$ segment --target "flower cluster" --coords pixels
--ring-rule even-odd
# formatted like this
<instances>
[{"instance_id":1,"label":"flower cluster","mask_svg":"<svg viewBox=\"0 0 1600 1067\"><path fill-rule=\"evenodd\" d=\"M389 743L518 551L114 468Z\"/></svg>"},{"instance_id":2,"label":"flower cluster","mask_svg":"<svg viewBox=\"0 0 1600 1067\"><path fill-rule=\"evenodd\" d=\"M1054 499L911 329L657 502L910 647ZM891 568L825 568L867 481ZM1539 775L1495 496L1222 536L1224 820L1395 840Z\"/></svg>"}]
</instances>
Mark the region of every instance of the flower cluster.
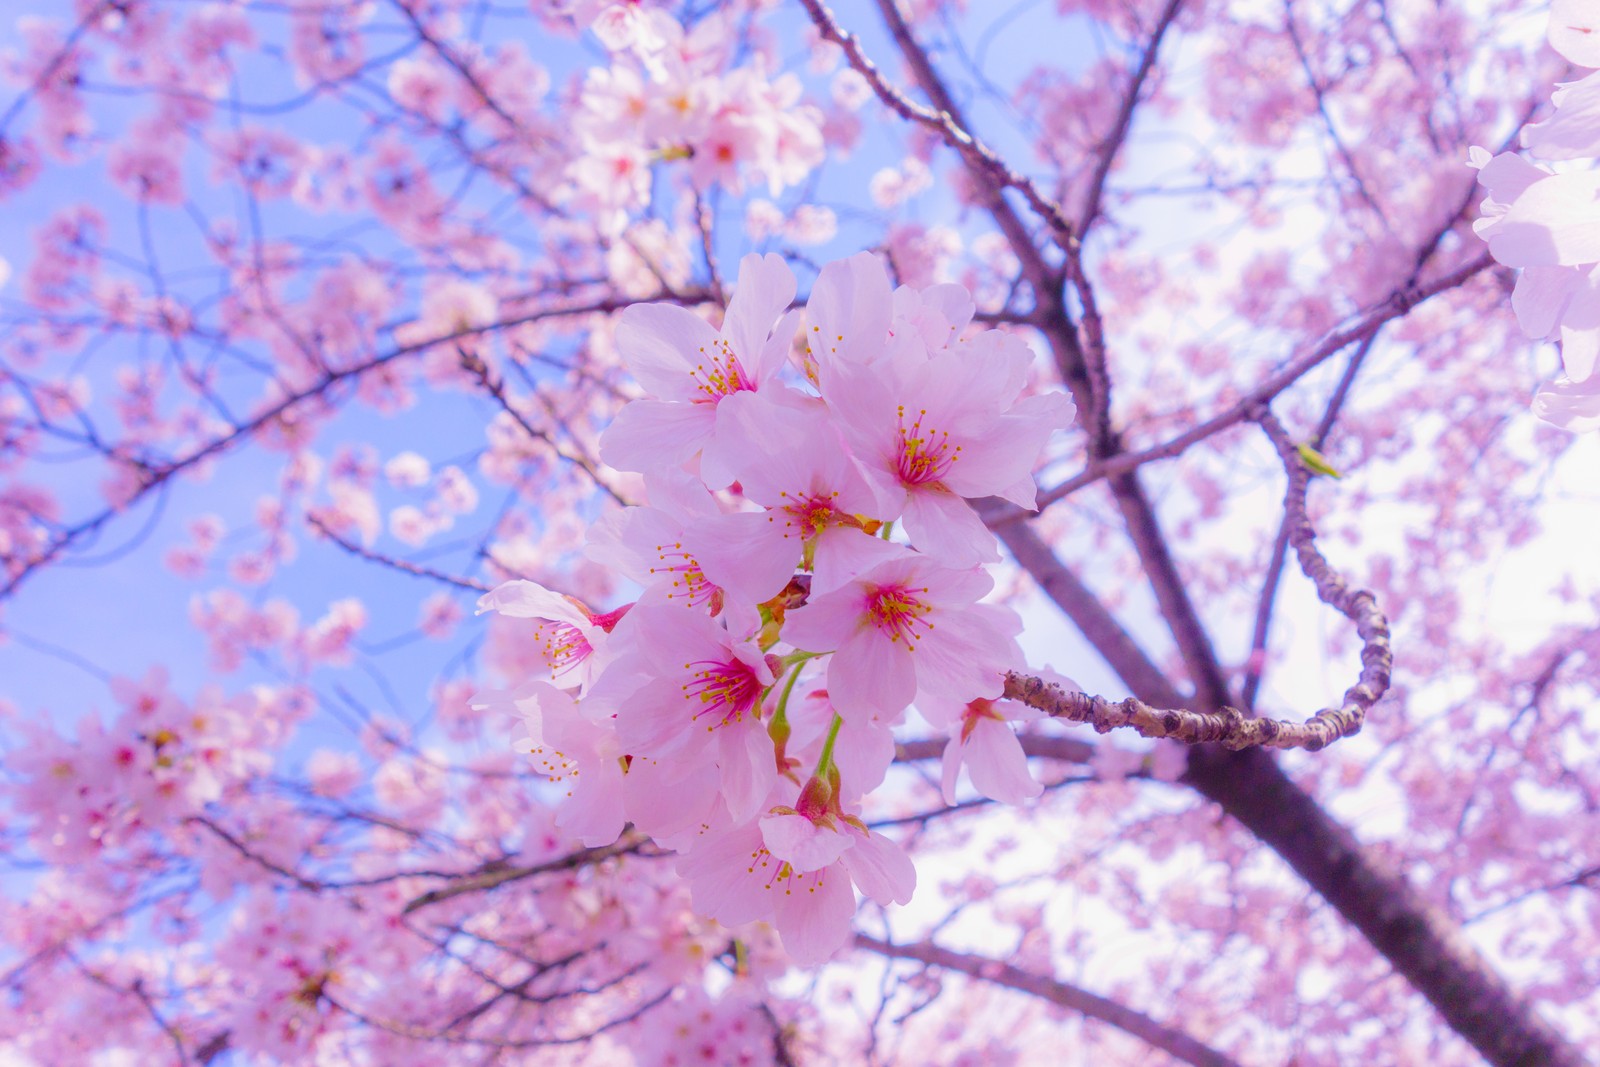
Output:
<instances>
[{"instance_id":1,"label":"flower cluster","mask_svg":"<svg viewBox=\"0 0 1600 1067\"><path fill-rule=\"evenodd\" d=\"M824 160L821 111L802 100L802 83L793 73L770 76L763 62L734 66L732 13L707 16L688 31L662 11L613 4L592 27L613 55L611 67L590 69L571 123L581 152L566 168L566 191L573 203L593 212L604 228L620 231L628 217L650 201L653 164L681 161L697 190L717 185L739 193L753 177L762 179L771 195L799 183Z\"/></svg>"},{"instance_id":2,"label":"flower cluster","mask_svg":"<svg viewBox=\"0 0 1600 1067\"><path fill-rule=\"evenodd\" d=\"M720 329L680 306L639 304L622 314L617 333L618 351L649 396L626 406L600 442L606 463L642 475L650 504L607 515L589 533L587 553L641 587L637 601L604 613L528 581L509 581L482 598L479 609L529 621L550 676L481 696L479 706L518 714L527 727L519 746L568 791L558 821L589 846L609 845L628 823L679 853L698 911L732 927L759 921L774 923L792 959L807 964L824 960L847 938L857 889L881 904L908 902L916 875L903 849L860 818L862 799L883 783L894 753L893 732L911 709L950 738L944 777L949 794L964 763L977 790L1009 803L1038 795L1020 746L997 705L1005 671L1022 666L1015 613L986 602L998 546L967 499L995 495L1027 508L1035 504L1031 471L1050 434L1070 423L1074 407L1064 394L1027 394L1031 350L1007 332L969 330L974 305L959 285L894 289L880 260L863 253L823 268L803 312L791 309L796 280L778 256L747 256Z\"/></svg>"},{"instance_id":3,"label":"flower cluster","mask_svg":"<svg viewBox=\"0 0 1600 1067\"><path fill-rule=\"evenodd\" d=\"M1536 394L1533 411L1543 419L1577 432L1600 429L1600 269L1600 169L1553 171L1508 152L1494 155L1474 146L1469 159L1487 193L1475 230L1500 264L1523 269L1511 298L1520 328L1531 338L1560 342L1564 374ZM1599 70L1578 81L1558 86L1552 98L1557 112L1546 121L1524 127L1521 140L1531 155L1553 162L1600 158L1600 74ZM1600 68L1600 10L1576 0L1557 0L1552 6L1548 38L1554 50L1579 67Z\"/></svg>"}]
</instances>

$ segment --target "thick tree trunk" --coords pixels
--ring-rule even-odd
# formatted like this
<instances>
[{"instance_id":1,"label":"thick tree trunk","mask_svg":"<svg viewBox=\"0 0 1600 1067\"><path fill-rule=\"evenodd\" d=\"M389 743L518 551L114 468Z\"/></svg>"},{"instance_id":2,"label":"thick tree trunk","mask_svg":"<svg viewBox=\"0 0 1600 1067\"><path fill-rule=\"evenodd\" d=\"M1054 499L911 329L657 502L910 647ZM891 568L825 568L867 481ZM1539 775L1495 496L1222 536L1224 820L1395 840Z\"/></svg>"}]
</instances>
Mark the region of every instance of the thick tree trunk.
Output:
<instances>
[{"instance_id":1,"label":"thick tree trunk","mask_svg":"<svg viewBox=\"0 0 1600 1067\"><path fill-rule=\"evenodd\" d=\"M1192 748L1185 780L1273 849L1372 944L1440 1013L1451 1027L1498 1067L1584 1067L1589 1063L1504 982L1449 919L1429 904L1400 873L1383 869L1347 829L1285 775L1272 754L1258 748L1236 752L1213 746ZM1138 698L1156 706L1179 707L1189 703L1094 596L1024 522L998 524L995 530L1016 558L1085 635Z\"/></svg>"},{"instance_id":2,"label":"thick tree trunk","mask_svg":"<svg viewBox=\"0 0 1600 1067\"><path fill-rule=\"evenodd\" d=\"M1273 849L1379 951L1489 1062L1504 1067L1583 1067L1588 1061L1509 988L1448 918L1427 902L1400 873L1383 870L1345 827L1336 822L1314 799L1288 779L1271 754L1259 748L1234 752L1211 745L1192 750L1186 780Z\"/></svg>"}]
</instances>

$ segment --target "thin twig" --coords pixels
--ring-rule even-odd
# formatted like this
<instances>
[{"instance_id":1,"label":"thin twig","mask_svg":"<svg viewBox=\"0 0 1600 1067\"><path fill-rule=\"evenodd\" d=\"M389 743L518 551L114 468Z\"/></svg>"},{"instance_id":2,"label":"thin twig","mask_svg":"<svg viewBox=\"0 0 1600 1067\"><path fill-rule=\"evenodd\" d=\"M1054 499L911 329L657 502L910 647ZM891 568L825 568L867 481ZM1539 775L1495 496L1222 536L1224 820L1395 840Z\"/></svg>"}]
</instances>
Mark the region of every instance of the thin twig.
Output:
<instances>
[{"instance_id":1,"label":"thin twig","mask_svg":"<svg viewBox=\"0 0 1600 1067\"><path fill-rule=\"evenodd\" d=\"M335 532L317 515L311 514L306 517L307 524L348 552L358 557L410 575L436 581L459 588L480 592L485 592L492 588L489 584L473 579L455 576L418 564L379 553L355 543Z\"/></svg>"},{"instance_id":2,"label":"thin twig","mask_svg":"<svg viewBox=\"0 0 1600 1067\"><path fill-rule=\"evenodd\" d=\"M1335 353L1374 334L1383 325L1406 314L1424 300L1457 287L1493 266L1493 259L1487 253L1429 283L1400 289L1352 326L1327 337L1321 343L1270 376L1229 408L1166 442L1135 452L1128 452L1090 463L1083 472L1039 494L1037 506L1041 509L1099 481L1133 470L1151 461L1178 456L1194 444L1228 428L1250 420L1254 410L1275 397ZM1016 509L995 510L985 516L991 526L1028 517L1031 513Z\"/></svg>"},{"instance_id":3,"label":"thin twig","mask_svg":"<svg viewBox=\"0 0 1600 1067\"><path fill-rule=\"evenodd\" d=\"M1078 233L1087 233L1099 215L1106 182L1115 159L1129 132L1142 90L1154 68L1157 55L1167 31L1173 24L1184 0L1170 0L1159 15L1123 98L1111 132L1097 148L1096 167L1089 184L1086 201L1078 221Z\"/></svg>"},{"instance_id":4,"label":"thin twig","mask_svg":"<svg viewBox=\"0 0 1600 1067\"><path fill-rule=\"evenodd\" d=\"M482 358L464 347L458 346L457 351L461 365L514 421L528 435L547 444L560 459L581 469L595 485L623 507L628 506L628 501L602 479L594 462L583 455L563 449L550 434L533 426L511 402L505 391L503 379L494 378Z\"/></svg>"}]
</instances>

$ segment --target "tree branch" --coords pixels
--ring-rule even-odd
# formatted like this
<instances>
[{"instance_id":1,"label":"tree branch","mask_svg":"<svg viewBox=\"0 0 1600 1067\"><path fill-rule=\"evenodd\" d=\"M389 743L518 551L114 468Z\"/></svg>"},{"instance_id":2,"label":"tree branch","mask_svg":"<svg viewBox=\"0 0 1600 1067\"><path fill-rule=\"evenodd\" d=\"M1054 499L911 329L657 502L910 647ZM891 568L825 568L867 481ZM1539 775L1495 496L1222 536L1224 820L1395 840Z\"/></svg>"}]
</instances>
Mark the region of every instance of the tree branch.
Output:
<instances>
[{"instance_id":1,"label":"tree branch","mask_svg":"<svg viewBox=\"0 0 1600 1067\"><path fill-rule=\"evenodd\" d=\"M1105 185L1116 157L1130 130L1141 92L1154 68L1156 58L1167 31L1173 24L1184 0L1169 0L1159 15L1123 98L1112 131L1098 147L1096 166L1089 185L1086 201L1078 220L1077 228L1080 233L1087 233L1099 216Z\"/></svg>"},{"instance_id":2,"label":"tree branch","mask_svg":"<svg viewBox=\"0 0 1600 1067\"><path fill-rule=\"evenodd\" d=\"M969 977L1028 994L1112 1026L1194 1067L1238 1067L1237 1062L1185 1033L1163 1025L1131 1008L1051 977L1041 975L992 958L952 951L929 942L897 946L861 933L855 935L855 946L890 958L912 960L965 974Z\"/></svg>"},{"instance_id":3,"label":"tree branch","mask_svg":"<svg viewBox=\"0 0 1600 1067\"><path fill-rule=\"evenodd\" d=\"M545 873L573 870L619 856L639 852L648 842L643 836L630 831L625 833L611 845L583 849L557 859L529 866L509 866L475 875L450 885L425 892L409 901L402 910L402 914L410 914L421 909L464 894L491 890L510 883Z\"/></svg>"}]
</instances>

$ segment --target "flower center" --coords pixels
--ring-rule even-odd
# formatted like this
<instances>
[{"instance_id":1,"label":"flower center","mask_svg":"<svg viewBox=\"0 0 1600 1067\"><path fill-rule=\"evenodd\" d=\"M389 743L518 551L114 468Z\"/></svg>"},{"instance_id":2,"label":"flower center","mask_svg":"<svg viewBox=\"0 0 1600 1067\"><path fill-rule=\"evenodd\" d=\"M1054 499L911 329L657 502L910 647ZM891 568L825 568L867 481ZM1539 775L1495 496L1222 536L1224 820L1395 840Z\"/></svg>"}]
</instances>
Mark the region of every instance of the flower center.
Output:
<instances>
[{"instance_id":1,"label":"flower center","mask_svg":"<svg viewBox=\"0 0 1600 1067\"><path fill-rule=\"evenodd\" d=\"M553 675L560 675L574 668L592 653L592 647L581 631L571 624L563 622L549 622L538 628L544 645L542 654Z\"/></svg>"},{"instance_id":2,"label":"flower center","mask_svg":"<svg viewBox=\"0 0 1600 1067\"><path fill-rule=\"evenodd\" d=\"M716 403L726 396L742 390L754 391L757 387L747 376L732 348L726 340L718 338L711 352L701 349L702 360L697 363L692 374L696 387L703 397L697 398L696 403Z\"/></svg>"},{"instance_id":3,"label":"flower center","mask_svg":"<svg viewBox=\"0 0 1600 1067\"><path fill-rule=\"evenodd\" d=\"M902 406L897 409L897 430L899 437L897 473L902 484L910 486L925 485L940 482L959 458L963 446L951 444L948 433L923 424L928 415L926 409L920 409L908 426L906 409Z\"/></svg>"},{"instance_id":4,"label":"flower center","mask_svg":"<svg viewBox=\"0 0 1600 1067\"><path fill-rule=\"evenodd\" d=\"M784 505L783 509L791 518L791 523L801 528L803 539L812 540L829 527L844 521L845 517L835 509L833 502L839 493L833 492L825 495L809 494L795 499ZM788 500L790 494L783 492L781 496Z\"/></svg>"},{"instance_id":5,"label":"flower center","mask_svg":"<svg viewBox=\"0 0 1600 1067\"><path fill-rule=\"evenodd\" d=\"M698 700L701 706L692 717L697 720L704 714L713 718L707 725L707 731L741 721L745 713L756 706L763 688L762 684L747 665L740 661L703 660L683 665L691 672L690 680L681 687L686 700Z\"/></svg>"},{"instance_id":6,"label":"flower center","mask_svg":"<svg viewBox=\"0 0 1600 1067\"><path fill-rule=\"evenodd\" d=\"M825 877L832 872L827 867L809 872L798 872L786 861L778 861L765 846L760 846L750 854L750 862L746 872L759 879L762 872L769 872L762 888L769 890L781 890L786 897L798 890L813 894L824 885Z\"/></svg>"},{"instance_id":7,"label":"flower center","mask_svg":"<svg viewBox=\"0 0 1600 1067\"><path fill-rule=\"evenodd\" d=\"M685 599L688 605L697 606L712 601L721 590L706 578L697 560L685 550L680 542L671 544L659 544L655 546L660 566L652 566L648 572L653 575L664 572L675 575L671 582L671 591L667 593L668 600Z\"/></svg>"},{"instance_id":8,"label":"flower center","mask_svg":"<svg viewBox=\"0 0 1600 1067\"><path fill-rule=\"evenodd\" d=\"M927 587L916 590L900 586L874 586L867 602L867 619L895 643L902 643L909 652L934 624L924 618L933 608L916 597L916 592L927 593Z\"/></svg>"},{"instance_id":9,"label":"flower center","mask_svg":"<svg viewBox=\"0 0 1600 1067\"><path fill-rule=\"evenodd\" d=\"M578 764L561 751L541 745L536 745L526 751L535 766L536 772L558 783L579 773Z\"/></svg>"}]
</instances>

